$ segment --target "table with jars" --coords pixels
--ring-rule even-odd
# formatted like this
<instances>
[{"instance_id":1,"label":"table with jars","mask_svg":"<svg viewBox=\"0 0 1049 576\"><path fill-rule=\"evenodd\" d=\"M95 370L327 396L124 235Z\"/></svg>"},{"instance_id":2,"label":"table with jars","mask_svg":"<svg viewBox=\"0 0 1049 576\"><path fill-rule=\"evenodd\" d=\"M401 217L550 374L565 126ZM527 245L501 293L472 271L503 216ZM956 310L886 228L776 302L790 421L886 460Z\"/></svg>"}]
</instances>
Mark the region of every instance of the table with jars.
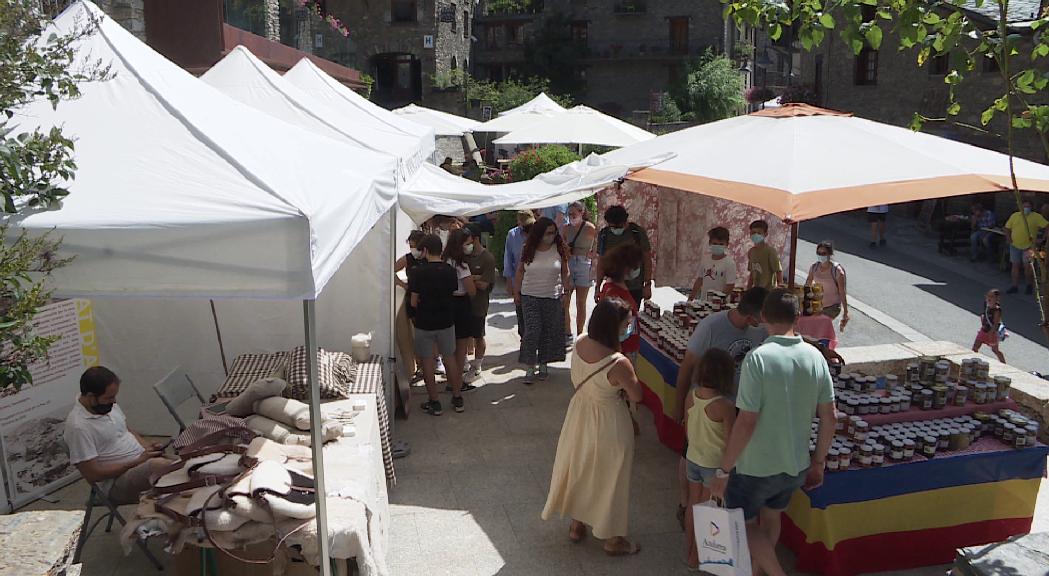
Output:
<instances>
[{"instance_id":1,"label":"table with jars","mask_svg":"<svg viewBox=\"0 0 1049 576\"><path fill-rule=\"evenodd\" d=\"M819 489L797 492L784 515L781 541L797 554L797 569L839 576L950 563L959 547L997 542L1029 531L1049 449L1038 441L1042 424L1023 415L1009 396L1011 380L1005 376L989 376L989 364L980 358L965 359L959 364L933 357L924 357L907 365L899 374L866 374L854 367L834 367L837 414L836 434L827 460L825 482ZM814 451L818 421L812 422L810 448Z\"/></svg>"},{"instance_id":2,"label":"table with jars","mask_svg":"<svg viewBox=\"0 0 1049 576\"><path fill-rule=\"evenodd\" d=\"M639 317L638 328L641 338L641 348L635 366L644 391L643 403L653 413L656 428L661 442L674 450L682 450L684 439L684 428L672 418L676 401L676 385L679 365L684 359L689 339L700 322L712 314L737 307L743 292L740 288L728 294L711 290L703 301L682 302L682 294L670 287L655 288L652 299L646 300ZM805 313L799 319L796 328L798 333L821 341L833 349L837 344L832 319L821 314L820 294L815 290L798 287L799 300L803 303Z\"/></svg>"}]
</instances>

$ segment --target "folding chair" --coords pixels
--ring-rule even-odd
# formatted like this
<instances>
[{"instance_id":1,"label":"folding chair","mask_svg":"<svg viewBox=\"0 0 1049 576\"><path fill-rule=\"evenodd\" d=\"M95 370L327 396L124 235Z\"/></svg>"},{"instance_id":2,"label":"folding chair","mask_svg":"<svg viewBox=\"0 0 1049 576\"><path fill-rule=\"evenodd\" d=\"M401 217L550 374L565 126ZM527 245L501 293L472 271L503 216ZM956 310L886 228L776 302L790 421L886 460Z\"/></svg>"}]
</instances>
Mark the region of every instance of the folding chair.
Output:
<instances>
[{"instance_id":1,"label":"folding chair","mask_svg":"<svg viewBox=\"0 0 1049 576\"><path fill-rule=\"evenodd\" d=\"M178 424L180 433L186 429L186 424L178 413L177 408L195 396L203 407L205 402L203 397L187 374L182 371L181 367L177 367L154 385L154 389L172 416Z\"/></svg>"},{"instance_id":2,"label":"folding chair","mask_svg":"<svg viewBox=\"0 0 1049 576\"><path fill-rule=\"evenodd\" d=\"M86 505L84 520L73 559L71 564L79 564L84 545L92 532L103 520L107 521L105 532L110 533L115 518L122 526L126 524L125 520L120 514L116 506L101 489L94 482L88 482L90 489ZM136 538L135 543L158 571L163 571L163 566L152 553L144 541ZM109 511L104 513L91 524L91 519L94 508L105 506Z\"/></svg>"}]
</instances>

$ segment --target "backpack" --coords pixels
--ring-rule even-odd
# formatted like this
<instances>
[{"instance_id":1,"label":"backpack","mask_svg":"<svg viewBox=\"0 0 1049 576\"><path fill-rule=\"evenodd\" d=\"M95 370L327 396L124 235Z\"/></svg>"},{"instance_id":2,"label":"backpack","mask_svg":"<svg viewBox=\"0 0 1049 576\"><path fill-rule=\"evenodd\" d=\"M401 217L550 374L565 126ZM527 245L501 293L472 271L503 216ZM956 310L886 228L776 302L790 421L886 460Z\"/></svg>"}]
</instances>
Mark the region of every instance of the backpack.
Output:
<instances>
[{"instance_id":1,"label":"backpack","mask_svg":"<svg viewBox=\"0 0 1049 576\"><path fill-rule=\"evenodd\" d=\"M598 242L597 253L603 256L606 250L607 238L609 234L611 234L609 225L601 229L598 235ZM642 247L641 234L641 227L634 223L629 223L627 226L627 231L631 232L635 244Z\"/></svg>"},{"instance_id":2,"label":"backpack","mask_svg":"<svg viewBox=\"0 0 1049 576\"><path fill-rule=\"evenodd\" d=\"M837 262L832 262L832 280L834 281L836 290L840 290L840 281L845 273L843 267ZM810 267L809 274L809 278L813 277L819 265L818 261Z\"/></svg>"}]
</instances>

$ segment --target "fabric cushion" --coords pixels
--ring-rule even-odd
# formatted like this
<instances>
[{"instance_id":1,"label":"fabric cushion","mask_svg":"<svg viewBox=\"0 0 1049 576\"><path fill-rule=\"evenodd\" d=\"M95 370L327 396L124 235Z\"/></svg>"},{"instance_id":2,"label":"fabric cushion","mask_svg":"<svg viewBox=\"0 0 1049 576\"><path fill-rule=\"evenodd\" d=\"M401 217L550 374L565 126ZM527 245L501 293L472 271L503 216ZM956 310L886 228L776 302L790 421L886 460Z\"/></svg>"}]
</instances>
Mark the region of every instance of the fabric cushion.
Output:
<instances>
[{"instance_id":1,"label":"fabric cushion","mask_svg":"<svg viewBox=\"0 0 1049 576\"><path fill-rule=\"evenodd\" d=\"M287 389L287 382L280 378L270 377L253 382L241 393L227 404L226 411L229 415L237 417L245 417L254 413L254 407L256 403L270 397L279 396Z\"/></svg>"},{"instance_id":2,"label":"fabric cushion","mask_svg":"<svg viewBox=\"0 0 1049 576\"><path fill-rule=\"evenodd\" d=\"M310 430L310 409L308 405L298 400L278 397L269 397L254 403L254 413L270 418L286 425L295 427L300 430Z\"/></svg>"},{"instance_id":3,"label":"fabric cushion","mask_svg":"<svg viewBox=\"0 0 1049 576\"><path fill-rule=\"evenodd\" d=\"M237 357L230 368L225 382L219 390L216 395L223 398L236 397L256 381L272 377L286 379L285 375L290 355L285 351L272 354L245 354Z\"/></svg>"},{"instance_id":4,"label":"fabric cushion","mask_svg":"<svg viewBox=\"0 0 1049 576\"><path fill-rule=\"evenodd\" d=\"M356 364L350 355L342 352L330 352L319 348L318 353L318 377L321 397L326 399L337 398L346 398L349 386L354 382L356 375ZM301 346L296 348L291 352L287 370L287 380L289 384L289 390L286 395L297 400L308 401L309 395L309 384L308 380L309 356L305 347Z\"/></svg>"}]
</instances>

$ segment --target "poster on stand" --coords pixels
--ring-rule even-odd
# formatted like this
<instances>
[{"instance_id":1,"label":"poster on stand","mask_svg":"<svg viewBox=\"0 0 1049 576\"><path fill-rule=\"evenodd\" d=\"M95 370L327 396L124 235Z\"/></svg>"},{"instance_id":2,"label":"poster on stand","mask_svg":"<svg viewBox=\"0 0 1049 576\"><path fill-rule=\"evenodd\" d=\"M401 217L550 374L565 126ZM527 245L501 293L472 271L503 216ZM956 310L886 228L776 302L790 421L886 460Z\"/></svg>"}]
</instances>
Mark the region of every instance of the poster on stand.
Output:
<instances>
[{"instance_id":1,"label":"poster on stand","mask_svg":"<svg viewBox=\"0 0 1049 576\"><path fill-rule=\"evenodd\" d=\"M79 393L79 378L85 368L99 364L99 357L93 315L90 300L72 299L54 302L40 309L33 322L36 333L42 336L55 336L59 339L51 346L47 360L31 365L32 383L17 390L11 387L0 390L0 448L3 458L3 477L6 497L5 508L18 508L76 479L79 472L70 464L68 449L63 439L64 422Z\"/></svg>"}]
</instances>

